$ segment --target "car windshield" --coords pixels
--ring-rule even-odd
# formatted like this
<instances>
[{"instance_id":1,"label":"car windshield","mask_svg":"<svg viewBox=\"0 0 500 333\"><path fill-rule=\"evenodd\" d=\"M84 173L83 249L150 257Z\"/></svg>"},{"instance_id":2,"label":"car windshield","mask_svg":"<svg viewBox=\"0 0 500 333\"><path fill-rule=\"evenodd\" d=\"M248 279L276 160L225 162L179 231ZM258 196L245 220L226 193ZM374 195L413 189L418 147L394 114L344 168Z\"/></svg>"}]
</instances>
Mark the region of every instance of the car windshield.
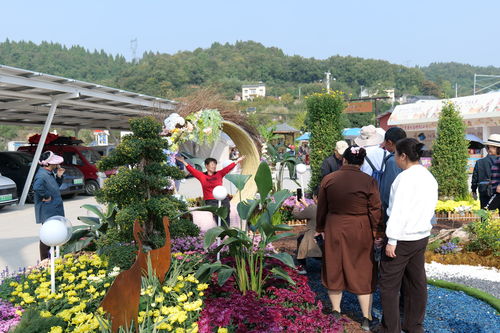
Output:
<instances>
[{"instance_id":1,"label":"car windshield","mask_svg":"<svg viewBox=\"0 0 500 333\"><path fill-rule=\"evenodd\" d=\"M81 151L81 152L85 158L90 164L94 164L98 162L101 157L98 152L95 151L91 149L85 149Z\"/></svg>"}]
</instances>

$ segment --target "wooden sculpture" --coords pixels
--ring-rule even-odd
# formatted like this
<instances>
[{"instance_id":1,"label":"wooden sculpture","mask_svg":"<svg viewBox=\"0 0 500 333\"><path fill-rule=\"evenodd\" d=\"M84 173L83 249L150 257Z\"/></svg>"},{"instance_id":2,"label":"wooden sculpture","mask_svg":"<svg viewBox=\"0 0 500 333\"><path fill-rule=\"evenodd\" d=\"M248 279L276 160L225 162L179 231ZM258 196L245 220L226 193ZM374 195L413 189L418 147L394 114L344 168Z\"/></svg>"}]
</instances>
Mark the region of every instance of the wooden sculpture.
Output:
<instances>
[{"instance_id":1,"label":"wooden sculpture","mask_svg":"<svg viewBox=\"0 0 500 333\"><path fill-rule=\"evenodd\" d=\"M101 303L102 308L109 314L111 319L113 332L118 332L120 327L130 327L131 322L137 323L139 308L141 285L142 276L147 275L147 256L150 258L152 267L158 279L162 283L169 268L171 261L169 223L168 217L163 217L163 223L165 230L165 243L163 247L144 253L140 234L143 230L138 221L134 222L133 232L134 238L138 246L138 252L136 260L130 269L122 272L118 275Z\"/></svg>"}]
</instances>

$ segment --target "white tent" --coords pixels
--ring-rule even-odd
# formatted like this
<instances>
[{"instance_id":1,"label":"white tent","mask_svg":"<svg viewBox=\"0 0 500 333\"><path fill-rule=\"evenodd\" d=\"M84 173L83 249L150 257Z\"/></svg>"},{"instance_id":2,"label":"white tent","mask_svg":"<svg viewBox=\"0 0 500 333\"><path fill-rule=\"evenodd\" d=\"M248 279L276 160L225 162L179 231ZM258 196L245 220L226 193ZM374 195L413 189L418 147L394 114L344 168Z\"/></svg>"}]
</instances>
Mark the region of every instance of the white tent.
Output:
<instances>
[{"instance_id":1,"label":"white tent","mask_svg":"<svg viewBox=\"0 0 500 333\"><path fill-rule=\"evenodd\" d=\"M388 126L398 126L409 132L423 132L428 131L435 132L442 107L446 101L451 101L458 107L470 134L474 134L486 140L491 132L500 132L500 92L477 95L454 98L447 100L423 100L415 103L396 106L388 121Z\"/></svg>"}]
</instances>

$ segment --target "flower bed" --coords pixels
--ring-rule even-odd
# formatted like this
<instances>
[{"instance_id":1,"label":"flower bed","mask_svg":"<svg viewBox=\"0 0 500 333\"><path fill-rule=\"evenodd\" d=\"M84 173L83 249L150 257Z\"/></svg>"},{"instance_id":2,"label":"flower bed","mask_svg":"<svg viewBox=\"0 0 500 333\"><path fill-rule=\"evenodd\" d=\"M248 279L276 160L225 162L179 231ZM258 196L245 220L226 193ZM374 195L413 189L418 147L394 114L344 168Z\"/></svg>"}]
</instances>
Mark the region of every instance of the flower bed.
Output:
<instances>
[{"instance_id":1,"label":"flower bed","mask_svg":"<svg viewBox=\"0 0 500 333\"><path fill-rule=\"evenodd\" d=\"M436 206L435 212L437 219L447 220L470 221L476 221L479 217L476 213L476 211L480 210L480 205L479 201L475 200L467 201L463 200L463 201L448 200L444 201L439 200Z\"/></svg>"},{"instance_id":2,"label":"flower bed","mask_svg":"<svg viewBox=\"0 0 500 333\"><path fill-rule=\"evenodd\" d=\"M107 290L120 271L117 267L110 269L105 261L95 254L86 254L75 256L71 254L56 260L56 293L50 293L50 276L48 270L43 266L35 268L26 275L6 279L2 285L0 296L15 305L15 312L19 317L21 308L35 310L41 318L62 318L61 325L53 327L51 332L105 332L108 325L104 317L104 313L99 306ZM201 261L205 260L205 254L193 252L188 254L175 254L172 259L171 268L164 283L160 285L158 281L150 276L143 279L139 318L139 323L142 331L166 332L177 329L183 332L197 332L197 320L203 304L203 290L209 287L194 278L194 273ZM15 324L18 317L13 316L11 321Z\"/></svg>"},{"instance_id":3,"label":"flower bed","mask_svg":"<svg viewBox=\"0 0 500 333\"><path fill-rule=\"evenodd\" d=\"M259 298L256 294L250 291L243 295L239 292L233 277L222 287L216 285L216 280L214 276L211 286L207 291L206 305L201 314L199 325L200 332L207 333L222 329L232 332L342 332L343 321L335 320L334 316L322 314L322 304L315 300L315 293L309 288L306 277L298 275L295 270L282 266L295 282L295 286L288 285L282 280L270 280L265 289L263 296Z\"/></svg>"},{"instance_id":4,"label":"flower bed","mask_svg":"<svg viewBox=\"0 0 500 333\"><path fill-rule=\"evenodd\" d=\"M4 333L9 331L13 327L17 325L21 319L22 312L20 307L13 306L12 304L0 300L0 333Z\"/></svg>"}]
</instances>

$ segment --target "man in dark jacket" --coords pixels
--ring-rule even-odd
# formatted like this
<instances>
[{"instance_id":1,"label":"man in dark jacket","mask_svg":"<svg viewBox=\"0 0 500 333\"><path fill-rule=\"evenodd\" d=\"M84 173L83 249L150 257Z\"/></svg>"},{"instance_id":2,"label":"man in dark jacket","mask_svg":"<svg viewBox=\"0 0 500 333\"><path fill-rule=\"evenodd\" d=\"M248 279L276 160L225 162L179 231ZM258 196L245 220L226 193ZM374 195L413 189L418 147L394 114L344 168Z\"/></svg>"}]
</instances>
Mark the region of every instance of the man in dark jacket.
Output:
<instances>
[{"instance_id":1,"label":"man in dark jacket","mask_svg":"<svg viewBox=\"0 0 500 333\"><path fill-rule=\"evenodd\" d=\"M348 147L347 141L338 141L336 143L334 153L330 156L325 159L322 164L320 169L321 175L321 180L327 175L335 171L339 170L342 165L343 153Z\"/></svg>"},{"instance_id":2,"label":"man in dark jacket","mask_svg":"<svg viewBox=\"0 0 500 333\"><path fill-rule=\"evenodd\" d=\"M492 176L492 167L495 161L498 157L498 147L500 147L500 134L492 134L485 143L488 154L487 156L477 161L474 168L472 176L471 187L472 194L475 199L478 199L477 190L479 193L479 199L481 208L485 207L490 199L492 194L491 184Z\"/></svg>"},{"instance_id":3,"label":"man in dark jacket","mask_svg":"<svg viewBox=\"0 0 500 333\"><path fill-rule=\"evenodd\" d=\"M388 218L386 211L389 205L390 194L392 183L402 170L397 166L394 155L396 144L399 140L406 138L406 132L402 129L398 127L391 127L385 132L383 147L390 153L382 162L384 172L381 177L379 187L382 204L382 208L384 220L384 225Z\"/></svg>"}]
</instances>

